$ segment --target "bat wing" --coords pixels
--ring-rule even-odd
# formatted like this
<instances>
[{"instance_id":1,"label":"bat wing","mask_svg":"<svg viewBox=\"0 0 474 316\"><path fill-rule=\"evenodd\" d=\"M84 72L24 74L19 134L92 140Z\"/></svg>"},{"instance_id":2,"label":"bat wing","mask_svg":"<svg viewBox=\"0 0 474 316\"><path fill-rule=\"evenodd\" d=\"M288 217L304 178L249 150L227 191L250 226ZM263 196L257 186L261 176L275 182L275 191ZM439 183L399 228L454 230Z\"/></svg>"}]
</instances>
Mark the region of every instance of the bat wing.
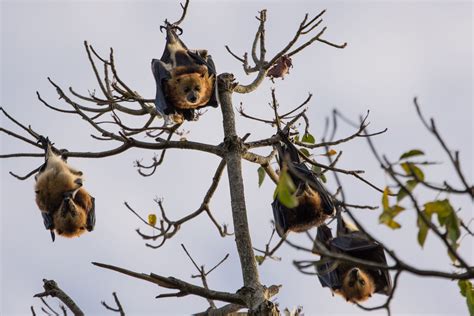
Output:
<instances>
[{"instance_id":1,"label":"bat wing","mask_svg":"<svg viewBox=\"0 0 474 316\"><path fill-rule=\"evenodd\" d=\"M41 212L41 213L43 220L44 225L46 229L51 230L49 229L54 229L54 224L53 219L50 213L48 212Z\"/></svg>"},{"instance_id":2,"label":"bat wing","mask_svg":"<svg viewBox=\"0 0 474 316\"><path fill-rule=\"evenodd\" d=\"M163 81L170 78L170 72L165 68L166 63L156 59L152 59L151 65L152 71L155 79L156 85L156 90L155 105L158 112L163 116L171 113L172 111L165 98L163 88Z\"/></svg>"},{"instance_id":3,"label":"bat wing","mask_svg":"<svg viewBox=\"0 0 474 316\"><path fill-rule=\"evenodd\" d=\"M219 107L218 106L218 101L217 80L217 74L215 65L210 54L206 58L206 67L207 65L209 75L214 75L214 80L213 93L207 104L205 106Z\"/></svg>"},{"instance_id":4,"label":"bat wing","mask_svg":"<svg viewBox=\"0 0 474 316\"><path fill-rule=\"evenodd\" d=\"M55 241L54 224L53 219L50 213L48 212L41 212L41 213L43 220L44 225L47 230L50 230L51 236L53 242Z\"/></svg>"},{"instance_id":5,"label":"bat wing","mask_svg":"<svg viewBox=\"0 0 474 316\"><path fill-rule=\"evenodd\" d=\"M320 282L323 287L328 287L332 289L336 289L342 287L342 278L338 269L337 270L338 263L334 260L321 256L321 263L315 264L318 277ZM320 225L317 230L316 240L328 247L332 238L332 233L330 229L327 225ZM318 253L316 246L313 248L313 252Z\"/></svg>"},{"instance_id":6,"label":"bat wing","mask_svg":"<svg viewBox=\"0 0 474 316\"><path fill-rule=\"evenodd\" d=\"M281 204L277 197L273 202L272 205L273 212L275 223L275 228L278 234L281 238L285 237L288 231L288 226L287 221L285 215L285 209L284 211L285 206Z\"/></svg>"},{"instance_id":7,"label":"bat wing","mask_svg":"<svg viewBox=\"0 0 474 316\"><path fill-rule=\"evenodd\" d=\"M338 263L335 261L330 259L328 260L322 259L322 261L327 261L323 263L316 264L316 271L318 275L318 279L323 287L328 287L332 290L339 289L342 285L342 277L340 272L338 268Z\"/></svg>"},{"instance_id":8,"label":"bat wing","mask_svg":"<svg viewBox=\"0 0 474 316\"><path fill-rule=\"evenodd\" d=\"M95 198L93 197L91 197L92 206L91 207L88 211L86 223L86 228L89 232L93 230L95 226L96 221L95 212Z\"/></svg>"},{"instance_id":9,"label":"bat wing","mask_svg":"<svg viewBox=\"0 0 474 316\"><path fill-rule=\"evenodd\" d=\"M373 241L360 237L355 234L347 234L349 235L339 236L331 240L330 245L334 248L345 253L349 253L349 254L362 251L371 251L381 246Z\"/></svg>"}]
</instances>

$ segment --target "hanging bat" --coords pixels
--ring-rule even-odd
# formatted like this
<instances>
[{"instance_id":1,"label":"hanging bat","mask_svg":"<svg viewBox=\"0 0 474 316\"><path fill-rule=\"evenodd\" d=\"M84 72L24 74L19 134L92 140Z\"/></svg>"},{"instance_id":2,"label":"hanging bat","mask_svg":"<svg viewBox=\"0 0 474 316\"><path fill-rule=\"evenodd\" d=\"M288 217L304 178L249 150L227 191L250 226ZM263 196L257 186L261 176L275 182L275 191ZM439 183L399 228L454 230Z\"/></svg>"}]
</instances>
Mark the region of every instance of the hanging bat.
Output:
<instances>
[{"instance_id":1,"label":"hanging bat","mask_svg":"<svg viewBox=\"0 0 474 316\"><path fill-rule=\"evenodd\" d=\"M209 106L218 107L216 87L216 71L214 63L211 56L207 54L207 50L190 50L186 46L180 39L175 30L181 30L176 26L165 21L166 26L162 26L166 31L167 36L165 48L161 60L153 59L151 64L153 73L156 83L156 92L155 105L158 112L163 115L170 115L174 121L180 123L181 119L191 120L195 119L195 110L204 107Z\"/></svg>"},{"instance_id":2,"label":"hanging bat","mask_svg":"<svg viewBox=\"0 0 474 316\"><path fill-rule=\"evenodd\" d=\"M283 238L289 231L298 232L303 232L313 227L321 225L328 218L333 216L335 208L330 195L318 178L300 159L297 148L285 137L283 147L280 143L277 146L279 157L280 170L286 169L296 188L296 194L298 205L293 208L289 208L283 205L277 195L272 204L273 212L275 223L275 227L279 236Z\"/></svg>"},{"instance_id":3,"label":"hanging bat","mask_svg":"<svg viewBox=\"0 0 474 316\"><path fill-rule=\"evenodd\" d=\"M354 303L359 303L364 301L371 297L374 293L389 295L392 290L392 284L389 272L385 269L369 268L355 265L351 263L345 263L323 256L321 258L322 263L316 266L318 277L323 287L329 287L332 292L342 296L347 301ZM351 225L344 221L338 210L337 221L337 237L333 238L331 231L326 225L322 225L318 228L316 240L324 244L328 250L337 253L342 253L357 258L383 264L387 264L383 247L375 241L371 240L354 226ZM317 248L315 244L315 251L317 254Z\"/></svg>"},{"instance_id":4,"label":"hanging bat","mask_svg":"<svg viewBox=\"0 0 474 316\"><path fill-rule=\"evenodd\" d=\"M35 186L36 202L41 212L44 222L45 228L50 230L53 242L55 238L54 230L59 235L66 237L71 237L78 236L86 231L92 231L95 225L95 200L83 187L83 173L74 169L68 165L61 155L55 153L48 139L43 137L39 140L45 147L45 163L40 169L39 173L35 176L36 182Z\"/></svg>"},{"instance_id":5,"label":"hanging bat","mask_svg":"<svg viewBox=\"0 0 474 316\"><path fill-rule=\"evenodd\" d=\"M289 69L293 67L292 63L292 59L288 56L284 55L278 59L268 71L267 73L267 77L271 77L270 78L274 83L274 78L282 78L283 81L285 75L289 74Z\"/></svg>"}]
</instances>

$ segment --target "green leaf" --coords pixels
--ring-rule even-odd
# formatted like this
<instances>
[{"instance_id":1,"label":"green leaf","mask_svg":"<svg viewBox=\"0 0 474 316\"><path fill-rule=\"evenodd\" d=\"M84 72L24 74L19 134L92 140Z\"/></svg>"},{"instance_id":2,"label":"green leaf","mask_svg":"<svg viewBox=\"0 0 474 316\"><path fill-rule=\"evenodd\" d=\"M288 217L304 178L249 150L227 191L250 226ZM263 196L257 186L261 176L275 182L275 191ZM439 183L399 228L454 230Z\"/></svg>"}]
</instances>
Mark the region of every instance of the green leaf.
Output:
<instances>
[{"instance_id":1,"label":"green leaf","mask_svg":"<svg viewBox=\"0 0 474 316\"><path fill-rule=\"evenodd\" d=\"M441 225L444 225L444 223L446 219L454 210L451 205L449 201L450 200L444 199L446 200L438 200L430 202L424 204L424 208L427 214L430 216L435 213L438 215L438 218Z\"/></svg>"},{"instance_id":2,"label":"green leaf","mask_svg":"<svg viewBox=\"0 0 474 316\"><path fill-rule=\"evenodd\" d=\"M309 151L305 148L300 148L299 150L301 153L307 157L309 157L311 155Z\"/></svg>"},{"instance_id":3,"label":"green leaf","mask_svg":"<svg viewBox=\"0 0 474 316\"><path fill-rule=\"evenodd\" d=\"M448 237L452 243L453 244L457 243L456 242L460 237L460 228L459 219L454 211L448 218L446 222L446 227L448 235Z\"/></svg>"},{"instance_id":4,"label":"green leaf","mask_svg":"<svg viewBox=\"0 0 474 316\"><path fill-rule=\"evenodd\" d=\"M420 181L424 181L425 177L423 171L418 167L412 163L410 162L405 162L401 164L401 166L404 170L407 176L412 176Z\"/></svg>"},{"instance_id":5,"label":"green leaf","mask_svg":"<svg viewBox=\"0 0 474 316\"><path fill-rule=\"evenodd\" d=\"M424 155L424 152L418 149L413 149L409 151L404 153L400 156L399 160L405 159L411 157L417 156Z\"/></svg>"},{"instance_id":6,"label":"green leaf","mask_svg":"<svg viewBox=\"0 0 474 316\"><path fill-rule=\"evenodd\" d=\"M466 301L468 308L470 316L474 315L474 289L471 282L468 280L458 280L458 285L461 291L461 295L465 297L466 297Z\"/></svg>"},{"instance_id":7,"label":"green leaf","mask_svg":"<svg viewBox=\"0 0 474 316\"><path fill-rule=\"evenodd\" d=\"M447 252L449 257L453 263L456 263L457 261L456 255L455 257L454 255L448 248L448 251ZM457 250L459 248L460 244L459 243L455 243L451 245L454 249L455 250Z\"/></svg>"},{"instance_id":8,"label":"green leaf","mask_svg":"<svg viewBox=\"0 0 474 316\"><path fill-rule=\"evenodd\" d=\"M302 138L302 142L307 143L313 144L315 143L315 139L314 136L308 133L304 134Z\"/></svg>"},{"instance_id":9,"label":"green leaf","mask_svg":"<svg viewBox=\"0 0 474 316\"><path fill-rule=\"evenodd\" d=\"M258 186L260 187L262 184L265 178L266 173L264 169L262 168L264 167L259 167L257 171L258 173Z\"/></svg>"},{"instance_id":10,"label":"green leaf","mask_svg":"<svg viewBox=\"0 0 474 316\"><path fill-rule=\"evenodd\" d=\"M385 187L382 197L382 201L383 211L379 217L379 223L384 224L390 228L393 229L397 229L401 228L401 225L393 219L399 214L406 209L396 204L392 206L389 205L389 196L391 193L389 187Z\"/></svg>"},{"instance_id":11,"label":"green leaf","mask_svg":"<svg viewBox=\"0 0 474 316\"><path fill-rule=\"evenodd\" d=\"M299 135L295 135L293 139L294 139L295 142L298 142L299 140Z\"/></svg>"},{"instance_id":12,"label":"green leaf","mask_svg":"<svg viewBox=\"0 0 474 316\"><path fill-rule=\"evenodd\" d=\"M407 193L409 192L412 192L418 183L416 180L408 180L405 185L406 190L404 188L400 188L399 192L397 194L397 202L399 202L409 194ZM407 192L407 189L409 191Z\"/></svg>"},{"instance_id":13,"label":"green leaf","mask_svg":"<svg viewBox=\"0 0 474 316\"><path fill-rule=\"evenodd\" d=\"M418 217L417 221L417 225L419 228L417 239L418 239L418 243L419 243L421 247L423 247L426 240L427 235L429 230L429 226L426 224L425 223L421 217ZM431 223L431 215L433 214L427 214L427 212L426 211L422 212L424 213L428 221L429 220Z\"/></svg>"},{"instance_id":14,"label":"green leaf","mask_svg":"<svg viewBox=\"0 0 474 316\"><path fill-rule=\"evenodd\" d=\"M322 171L321 167L314 165L312 165L312 171L318 175L319 176L322 172Z\"/></svg>"},{"instance_id":15,"label":"green leaf","mask_svg":"<svg viewBox=\"0 0 474 316\"><path fill-rule=\"evenodd\" d=\"M397 229L401 228L401 225L393 219L393 218L389 213L385 213L385 212L381 214L379 218L379 222L386 225L387 226L392 229Z\"/></svg>"},{"instance_id":16,"label":"green leaf","mask_svg":"<svg viewBox=\"0 0 474 316\"><path fill-rule=\"evenodd\" d=\"M285 168L283 168L280 175L278 184L276 190L276 194L279 200L282 204L288 208L293 208L298 206L298 200L295 195L296 189L295 185L293 181Z\"/></svg>"},{"instance_id":17,"label":"green leaf","mask_svg":"<svg viewBox=\"0 0 474 316\"><path fill-rule=\"evenodd\" d=\"M255 259L258 264L261 265L264 261L264 256L259 255L255 255Z\"/></svg>"},{"instance_id":18,"label":"green leaf","mask_svg":"<svg viewBox=\"0 0 474 316\"><path fill-rule=\"evenodd\" d=\"M327 179L324 173L321 173L319 176L319 177L322 181L323 183L327 183Z\"/></svg>"},{"instance_id":19,"label":"green leaf","mask_svg":"<svg viewBox=\"0 0 474 316\"><path fill-rule=\"evenodd\" d=\"M389 187L385 187L382 198L382 203L383 209L384 211L388 210L389 206L389 203L388 198L389 194L391 194Z\"/></svg>"}]
</instances>

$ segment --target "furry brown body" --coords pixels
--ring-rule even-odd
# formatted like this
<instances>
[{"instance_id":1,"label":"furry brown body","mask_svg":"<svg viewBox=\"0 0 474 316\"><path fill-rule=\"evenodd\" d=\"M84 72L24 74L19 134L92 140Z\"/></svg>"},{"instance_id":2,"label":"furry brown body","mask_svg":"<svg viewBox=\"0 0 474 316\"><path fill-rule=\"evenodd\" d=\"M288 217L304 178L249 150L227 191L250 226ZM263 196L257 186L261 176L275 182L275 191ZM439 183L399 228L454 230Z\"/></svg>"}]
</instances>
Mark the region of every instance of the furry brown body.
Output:
<instances>
[{"instance_id":1,"label":"furry brown body","mask_svg":"<svg viewBox=\"0 0 474 316\"><path fill-rule=\"evenodd\" d=\"M39 208L43 213L43 217L50 219L51 223L46 223L48 229L55 229L58 234L67 237L79 236L87 230L92 229L88 223L88 213L94 209L94 203L93 199L90 195L82 186L82 172L76 170L70 167L59 155L55 154L49 145L48 145L44 169L36 176L35 193L36 191L36 202Z\"/></svg>"},{"instance_id":2,"label":"furry brown body","mask_svg":"<svg viewBox=\"0 0 474 316\"><path fill-rule=\"evenodd\" d=\"M303 232L314 227L321 225L329 216L322 211L321 199L320 195L307 185L303 185L297 193L298 205L297 207L291 209L287 208L286 217L288 228L289 231L298 232Z\"/></svg>"}]
</instances>

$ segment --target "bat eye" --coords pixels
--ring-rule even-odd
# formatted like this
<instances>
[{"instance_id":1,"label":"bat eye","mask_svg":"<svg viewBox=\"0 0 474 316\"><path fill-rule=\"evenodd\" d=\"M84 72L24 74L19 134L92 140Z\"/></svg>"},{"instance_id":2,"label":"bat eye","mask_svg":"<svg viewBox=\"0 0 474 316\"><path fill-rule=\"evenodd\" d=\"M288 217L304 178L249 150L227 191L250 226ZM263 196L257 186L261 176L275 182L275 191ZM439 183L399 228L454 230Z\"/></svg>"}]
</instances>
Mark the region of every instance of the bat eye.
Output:
<instances>
[{"instance_id":1,"label":"bat eye","mask_svg":"<svg viewBox=\"0 0 474 316\"><path fill-rule=\"evenodd\" d=\"M200 86L196 86L194 89L194 90L199 92L201 89L201 87Z\"/></svg>"},{"instance_id":2,"label":"bat eye","mask_svg":"<svg viewBox=\"0 0 474 316\"><path fill-rule=\"evenodd\" d=\"M360 280L360 284L363 286L367 283L363 280Z\"/></svg>"},{"instance_id":3,"label":"bat eye","mask_svg":"<svg viewBox=\"0 0 474 316\"><path fill-rule=\"evenodd\" d=\"M190 88L188 87L187 86L184 90L185 94L186 93L190 92Z\"/></svg>"}]
</instances>

